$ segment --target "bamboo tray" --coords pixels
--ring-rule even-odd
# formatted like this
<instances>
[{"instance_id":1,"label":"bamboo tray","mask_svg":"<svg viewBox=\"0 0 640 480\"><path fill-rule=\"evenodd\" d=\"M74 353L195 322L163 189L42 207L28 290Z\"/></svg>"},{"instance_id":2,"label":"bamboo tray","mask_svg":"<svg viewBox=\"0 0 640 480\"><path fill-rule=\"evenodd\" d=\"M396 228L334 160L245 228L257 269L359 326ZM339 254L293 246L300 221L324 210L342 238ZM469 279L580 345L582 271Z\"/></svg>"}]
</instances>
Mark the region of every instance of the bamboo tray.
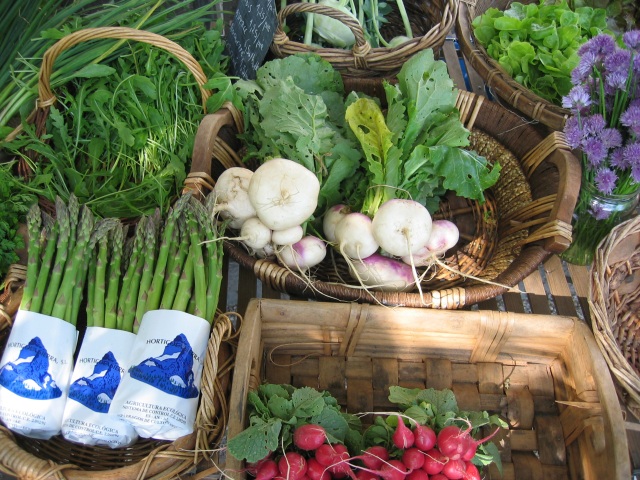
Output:
<instances>
[{"instance_id":1,"label":"bamboo tray","mask_svg":"<svg viewBox=\"0 0 640 480\"><path fill-rule=\"evenodd\" d=\"M261 382L284 383L330 391L348 412L389 411L388 387L394 385L412 388L453 389L461 409L484 410L503 415L511 427L499 444L504 470L504 477L491 468L483 478L628 479L631 473L627 440L621 411L607 366L587 325L574 317L532 315L487 311L469 311L453 312L406 308L396 309L370 305L253 299L244 316L230 401L234 407L230 414L228 438L232 438L246 426L246 394ZM242 464L228 455L226 467L230 472L242 472ZM238 480L245 479L241 474L233 476Z\"/></svg>"}]
</instances>

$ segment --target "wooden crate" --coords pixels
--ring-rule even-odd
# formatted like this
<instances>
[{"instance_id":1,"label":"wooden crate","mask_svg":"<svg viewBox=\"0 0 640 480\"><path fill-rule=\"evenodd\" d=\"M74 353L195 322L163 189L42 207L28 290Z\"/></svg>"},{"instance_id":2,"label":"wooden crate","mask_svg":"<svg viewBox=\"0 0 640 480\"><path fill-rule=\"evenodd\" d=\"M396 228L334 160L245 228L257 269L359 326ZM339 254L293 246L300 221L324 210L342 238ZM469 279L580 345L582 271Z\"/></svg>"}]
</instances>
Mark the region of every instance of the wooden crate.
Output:
<instances>
[{"instance_id":1,"label":"wooden crate","mask_svg":"<svg viewBox=\"0 0 640 480\"><path fill-rule=\"evenodd\" d=\"M631 474L628 447L621 410L607 366L588 327L577 318L490 311L455 311L396 308L350 303L255 299L249 303L243 322L230 401L229 438L233 438L246 426L246 393L263 381L313 387L331 392L348 412L381 411L390 409L388 386L396 385L411 388L449 388L455 393L460 409L481 410L501 414L511 427L499 443L504 469L503 478L493 469L487 470L485 478L570 479L629 479ZM227 471L242 472L242 464L228 454ZM243 474L234 473L234 479L244 479Z\"/></svg>"}]
</instances>

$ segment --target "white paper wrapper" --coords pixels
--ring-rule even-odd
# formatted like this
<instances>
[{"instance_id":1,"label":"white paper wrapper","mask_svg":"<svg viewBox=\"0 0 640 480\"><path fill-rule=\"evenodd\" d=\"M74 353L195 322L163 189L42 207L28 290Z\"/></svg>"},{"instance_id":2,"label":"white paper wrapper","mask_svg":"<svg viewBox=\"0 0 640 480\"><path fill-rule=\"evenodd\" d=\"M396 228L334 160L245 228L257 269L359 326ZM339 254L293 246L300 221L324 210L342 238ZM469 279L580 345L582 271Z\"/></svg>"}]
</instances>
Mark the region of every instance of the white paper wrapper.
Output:
<instances>
[{"instance_id":1,"label":"white paper wrapper","mask_svg":"<svg viewBox=\"0 0 640 480\"><path fill-rule=\"evenodd\" d=\"M73 356L77 341L77 332L74 325L57 318L19 309L0 363L0 419L9 429L31 438L48 439L60 432L63 412L67 396L70 378L73 366Z\"/></svg>"},{"instance_id":2,"label":"white paper wrapper","mask_svg":"<svg viewBox=\"0 0 640 480\"><path fill-rule=\"evenodd\" d=\"M136 335L130 332L100 327L88 327L84 336L72 375L67 402L65 406L62 425L62 434L67 440L88 445L98 445L116 448L129 446L136 442L138 436L133 426L110 411L112 400L119 385L128 368L133 345Z\"/></svg>"},{"instance_id":3,"label":"white paper wrapper","mask_svg":"<svg viewBox=\"0 0 640 480\"><path fill-rule=\"evenodd\" d=\"M193 432L199 397L203 365L210 331L210 324L201 318L182 312L171 310L155 310L146 313L143 317L133 347L129 370L125 376L112 402L111 412L116 413L133 425L141 437L168 440L173 440Z\"/></svg>"}]
</instances>

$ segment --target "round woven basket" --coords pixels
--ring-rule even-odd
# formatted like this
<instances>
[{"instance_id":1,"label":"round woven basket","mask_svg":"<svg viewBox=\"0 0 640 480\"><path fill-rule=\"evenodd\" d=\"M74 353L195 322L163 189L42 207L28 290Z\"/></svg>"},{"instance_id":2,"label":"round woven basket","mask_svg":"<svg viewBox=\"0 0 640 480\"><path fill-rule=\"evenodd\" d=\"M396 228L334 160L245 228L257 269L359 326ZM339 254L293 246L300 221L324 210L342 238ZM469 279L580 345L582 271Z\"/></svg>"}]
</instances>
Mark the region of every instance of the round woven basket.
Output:
<instances>
[{"instance_id":1,"label":"round woven basket","mask_svg":"<svg viewBox=\"0 0 640 480\"><path fill-rule=\"evenodd\" d=\"M201 397L193 433L182 437L173 442L142 439L131 447L112 449L105 447L86 446L69 442L59 435L49 440L33 439L16 434L0 425L0 471L21 479L75 479L79 480L116 479L172 479L192 470L202 461L211 459L224 434L229 411L228 399L230 391L230 379L235 356L235 334L231 319L222 313L214 322L207 347L207 351L202 378ZM22 265L13 265L5 279L5 289L0 295L0 356L8 337L14 317L20 303L26 271Z\"/></svg>"},{"instance_id":2,"label":"round woven basket","mask_svg":"<svg viewBox=\"0 0 640 480\"><path fill-rule=\"evenodd\" d=\"M461 2L459 9L455 28L460 47L466 59L482 78L491 91L495 95L503 102L517 111L553 130L561 131L571 112L540 97L514 80L494 59L490 57L484 48L475 38L471 24L474 18L481 15L489 8L495 8L502 10L508 9L513 0L475 0L467 2ZM519 3L528 4L536 2L536 0L523 0Z\"/></svg>"},{"instance_id":3,"label":"round woven basket","mask_svg":"<svg viewBox=\"0 0 640 480\"><path fill-rule=\"evenodd\" d=\"M202 378L200 402L193 433L171 442L142 439L131 447L114 449L81 445L70 442L59 436L46 441L33 439L18 435L0 425L0 471L22 479L110 479L173 479L190 471L203 460L213 460L218 445L224 436L229 411L228 396L235 355L235 336L231 318L220 313L213 324L209 339ZM210 92L203 87L207 79L197 61L179 45L159 35L123 27L110 27L80 30L61 39L45 53L39 77L39 97L36 108L28 120L36 126L39 135L43 134L49 109L56 101L49 82L55 60L63 51L81 42L104 38L140 41L162 48L178 58L194 76L201 90L203 109ZM10 331L15 313L19 307L27 269L21 265L13 265L4 281L5 289L0 295L0 356ZM186 181L183 192L196 193L193 181ZM23 162L22 174L29 175L28 163ZM193 178L199 177L198 172L191 168ZM14 137L21 131L18 127L10 136ZM211 135L218 135L218 129L214 126Z\"/></svg>"},{"instance_id":4,"label":"round woven basket","mask_svg":"<svg viewBox=\"0 0 640 480\"><path fill-rule=\"evenodd\" d=\"M517 284L553 253L564 251L571 242L571 217L577 198L580 181L580 166L559 131L546 137L505 108L469 92L459 92L457 104L463 121L472 132L472 147L492 162L498 161L502 166L499 182L486 193L487 200L483 205L448 195L436 216L450 219L456 223L464 240L460 248L446 259L447 264L463 275L442 268L430 273L421 285L422 292L389 292L363 289L348 273L348 267L342 258L330 251L325 260L311 272L311 280L279 265L274 259L260 259L250 255L239 242L225 241L225 253L242 266L254 272L257 278L272 289L292 295L329 300L353 301L402 306L456 309L495 297ZM243 126L242 116L233 106L229 105L206 117L196 138L192 168L199 173L191 178L203 192L211 188L222 171L232 166L242 166L242 146L237 137ZM217 125L220 135L212 136L212 124ZM471 275L483 280L472 280Z\"/></svg>"},{"instance_id":5,"label":"round woven basket","mask_svg":"<svg viewBox=\"0 0 640 480\"><path fill-rule=\"evenodd\" d=\"M460 0L433 0L429 1L405 0L404 2L414 37L392 48L380 47L372 48L367 40L359 23L352 17L334 8L314 3L294 3L287 5L278 12L278 22L271 46L272 53L279 58L298 53L317 53L330 63L345 76L363 77L390 76L398 72L406 60L417 52L427 48L432 48L437 51L443 44L454 25ZM291 14L311 13L326 15L342 22L352 31L356 40L352 49L329 48L309 45L291 39L295 30L288 35L284 30L285 21ZM382 28L383 37L390 39L397 35L404 35L404 27L394 3L388 2L394 9L387 17L388 23Z\"/></svg>"},{"instance_id":6,"label":"round woven basket","mask_svg":"<svg viewBox=\"0 0 640 480\"><path fill-rule=\"evenodd\" d=\"M597 248L590 277L589 303L592 327L596 340L615 379L622 388L626 403L632 413L640 419L640 215L634 217L614 227Z\"/></svg>"}]
</instances>

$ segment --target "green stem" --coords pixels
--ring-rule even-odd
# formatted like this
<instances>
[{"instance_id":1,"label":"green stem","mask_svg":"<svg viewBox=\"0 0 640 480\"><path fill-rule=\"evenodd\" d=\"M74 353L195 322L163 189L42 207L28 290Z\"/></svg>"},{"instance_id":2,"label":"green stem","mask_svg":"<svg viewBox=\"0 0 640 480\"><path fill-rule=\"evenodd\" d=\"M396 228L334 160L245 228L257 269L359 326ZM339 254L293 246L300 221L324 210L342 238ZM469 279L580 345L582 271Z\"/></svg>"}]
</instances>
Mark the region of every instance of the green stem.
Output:
<instances>
[{"instance_id":1,"label":"green stem","mask_svg":"<svg viewBox=\"0 0 640 480\"><path fill-rule=\"evenodd\" d=\"M403 0L395 0L405 29L406 35L409 38L413 38L412 30L404 4Z\"/></svg>"},{"instance_id":2,"label":"green stem","mask_svg":"<svg viewBox=\"0 0 640 480\"><path fill-rule=\"evenodd\" d=\"M57 240L60 227L58 222L54 221L48 236L44 254L42 258L40 267L37 278L35 289L33 293L30 311L36 312L40 313L42 307L43 299L45 295L52 267L56 252Z\"/></svg>"},{"instance_id":3,"label":"green stem","mask_svg":"<svg viewBox=\"0 0 640 480\"><path fill-rule=\"evenodd\" d=\"M61 198L57 197L55 202L56 208L56 221L59 225L59 231L56 248L56 256L51 274L43 301L41 312L46 315L51 315L58 293L69 255L69 248L68 250L70 231L69 212L67 207Z\"/></svg>"},{"instance_id":4,"label":"green stem","mask_svg":"<svg viewBox=\"0 0 640 480\"><path fill-rule=\"evenodd\" d=\"M173 304L172 309L185 312L187 309L192 293L192 289L194 278L194 263L193 259L195 254L193 247L189 247L189 253L185 261L184 265Z\"/></svg>"},{"instance_id":5,"label":"green stem","mask_svg":"<svg viewBox=\"0 0 640 480\"><path fill-rule=\"evenodd\" d=\"M98 243L98 251L96 261L96 273L95 271L94 294L93 325L97 327L105 327L105 295L108 258L108 251L109 247L108 240L108 236L104 236Z\"/></svg>"},{"instance_id":6,"label":"green stem","mask_svg":"<svg viewBox=\"0 0 640 480\"><path fill-rule=\"evenodd\" d=\"M30 310L31 304L37 281L38 275L41 243L40 240L40 229L42 221L42 217L40 209L37 203L32 206L27 215L28 245L27 271L26 276L21 303L22 310Z\"/></svg>"},{"instance_id":7,"label":"green stem","mask_svg":"<svg viewBox=\"0 0 640 480\"><path fill-rule=\"evenodd\" d=\"M137 332L143 316L149 309L147 305L149 289L151 285L154 274L155 256L157 233L161 219L152 217L147 224L145 239L144 260L142 273L138 290L137 304L135 306L135 316L133 326L133 330Z\"/></svg>"}]
</instances>

